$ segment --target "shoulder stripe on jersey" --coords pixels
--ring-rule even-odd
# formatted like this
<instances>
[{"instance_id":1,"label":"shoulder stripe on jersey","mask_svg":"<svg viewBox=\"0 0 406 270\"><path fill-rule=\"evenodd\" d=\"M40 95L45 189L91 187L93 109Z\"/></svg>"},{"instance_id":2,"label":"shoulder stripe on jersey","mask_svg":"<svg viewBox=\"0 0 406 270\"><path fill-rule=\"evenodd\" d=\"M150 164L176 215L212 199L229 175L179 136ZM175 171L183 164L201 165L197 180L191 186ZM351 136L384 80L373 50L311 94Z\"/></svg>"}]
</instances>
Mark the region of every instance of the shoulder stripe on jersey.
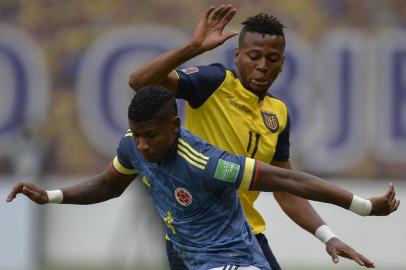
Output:
<instances>
[{"instance_id":1,"label":"shoulder stripe on jersey","mask_svg":"<svg viewBox=\"0 0 406 270\"><path fill-rule=\"evenodd\" d=\"M120 173L126 175L130 175L137 174L138 172L137 170L133 169L128 169L126 168L122 165L121 164L116 156L113 160L113 166L115 170Z\"/></svg>"},{"instance_id":2,"label":"shoulder stripe on jersey","mask_svg":"<svg viewBox=\"0 0 406 270\"><path fill-rule=\"evenodd\" d=\"M203 164L201 165L205 165L207 164L207 160L201 158L196 156L193 154L186 148L179 144L177 146L178 150L185 154L191 159L197 162Z\"/></svg>"},{"instance_id":3,"label":"shoulder stripe on jersey","mask_svg":"<svg viewBox=\"0 0 406 270\"><path fill-rule=\"evenodd\" d=\"M132 132L129 128L129 131L128 129L125 135L125 137L127 137L131 136L132 138L133 134Z\"/></svg>"},{"instance_id":4,"label":"shoulder stripe on jersey","mask_svg":"<svg viewBox=\"0 0 406 270\"><path fill-rule=\"evenodd\" d=\"M178 149L177 152L180 156L184 158L186 161L195 166L203 170L205 169L205 166L198 163L189 158L189 157Z\"/></svg>"},{"instance_id":5,"label":"shoulder stripe on jersey","mask_svg":"<svg viewBox=\"0 0 406 270\"><path fill-rule=\"evenodd\" d=\"M241 183L239 187L239 189L244 190L249 190L250 185L253 178L255 164L255 160L250 158L246 158L245 160L245 164L243 177Z\"/></svg>"},{"instance_id":6,"label":"shoulder stripe on jersey","mask_svg":"<svg viewBox=\"0 0 406 270\"><path fill-rule=\"evenodd\" d=\"M179 142L184 146L189 149L192 153L199 157L204 159L207 160L210 158L195 150L195 149L182 139L180 138L179 137Z\"/></svg>"}]
</instances>

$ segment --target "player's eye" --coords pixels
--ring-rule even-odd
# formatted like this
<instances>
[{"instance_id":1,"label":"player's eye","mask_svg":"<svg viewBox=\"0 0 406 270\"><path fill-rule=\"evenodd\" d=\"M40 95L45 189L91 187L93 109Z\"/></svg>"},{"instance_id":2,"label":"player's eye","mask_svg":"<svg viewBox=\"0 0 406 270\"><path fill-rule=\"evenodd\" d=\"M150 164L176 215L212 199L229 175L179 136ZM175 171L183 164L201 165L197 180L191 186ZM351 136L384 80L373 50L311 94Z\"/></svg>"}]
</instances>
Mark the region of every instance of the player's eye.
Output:
<instances>
[{"instance_id":1,"label":"player's eye","mask_svg":"<svg viewBox=\"0 0 406 270\"><path fill-rule=\"evenodd\" d=\"M248 56L251 60L255 60L254 61L259 59L260 56L257 54L251 54L253 55L248 55Z\"/></svg>"},{"instance_id":2,"label":"player's eye","mask_svg":"<svg viewBox=\"0 0 406 270\"><path fill-rule=\"evenodd\" d=\"M280 61L281 57L280 56L276 54L273 54L267 57L268 61L275 62L276 62Z\"/></svg>"},{"instance_id":3,"label":"player's eye","mask_svg":"<svg viewBox=\"0 0 406 270\"><path fill-rule=\"evenodd\" d=\"M158 135L153 132L148 132L144 134L143 134L142 138L143 136L143 138L152 139L156 137Z\"/></svg>"}]
</instances>

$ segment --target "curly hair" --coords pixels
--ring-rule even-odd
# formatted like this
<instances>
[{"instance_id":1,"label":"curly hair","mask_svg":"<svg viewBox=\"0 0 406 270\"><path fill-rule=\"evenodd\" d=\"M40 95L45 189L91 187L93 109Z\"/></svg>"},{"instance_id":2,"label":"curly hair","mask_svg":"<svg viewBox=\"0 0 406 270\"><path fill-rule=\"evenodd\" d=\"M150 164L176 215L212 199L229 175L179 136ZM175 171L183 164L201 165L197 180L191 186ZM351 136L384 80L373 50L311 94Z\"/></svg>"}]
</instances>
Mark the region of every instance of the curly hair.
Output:
<instances>
[{"instance_id":1,"label":"curly hair","mask_svg":"<svg viewBox=\"0 0 406 270\"><path fill-rule=\"evenodd\" d=\"M264 34L275 35L280 36L284 38L284 33L283 29L285 27L276 17L263 13L259 13L259 14L249 17L242 23L243 27L239 36L239 43L243 40L247 32L252 32Z\"/></svg>"},{"instance_id":2,"label":"curly hair","mask_svg":"<svg viewBox=\"0 0 406 270\"><path fill-rule=\"evenodd\" d=\"M168 115L168 110L175 113L173 114L177 116L177 106L175 98L173 94L169 90L164 87L156 85L149 85L141 88L132 99L128 109L128 118L135 122L141 122Z\"/></svg>"}]
</instances>

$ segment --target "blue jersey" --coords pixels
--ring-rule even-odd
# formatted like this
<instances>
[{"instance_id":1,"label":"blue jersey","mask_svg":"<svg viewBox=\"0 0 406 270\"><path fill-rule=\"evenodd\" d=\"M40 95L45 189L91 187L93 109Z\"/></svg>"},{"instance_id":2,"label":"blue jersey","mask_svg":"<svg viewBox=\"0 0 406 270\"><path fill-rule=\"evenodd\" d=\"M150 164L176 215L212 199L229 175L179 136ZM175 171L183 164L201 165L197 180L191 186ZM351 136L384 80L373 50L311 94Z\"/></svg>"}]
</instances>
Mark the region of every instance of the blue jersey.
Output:
<instances>
[{"instance_id":1,"label":"blue jersey","mask_svg":"<svg viewBox=\"0 0 406 270\"><path fill-rule=\"evenodd\" d=\"M236 189L248 189L251 184L255 182L260 163L252 159L231 154L205 142L184 129L180 129L177 141L165 159L160 163L150 163L144 160L133 140L132 133L128 132L121 140L117 150L117 155L113 162L113 167L121 174L133 174L138 173L145 176L143 181L148 187L156 209L166 225L165 230L178 253L189 269L196 270L204 270L225 265L236 265L241 266L254 265L261 269L270 269L266 260L244 217Z\"/></svg>"}]
</instances>

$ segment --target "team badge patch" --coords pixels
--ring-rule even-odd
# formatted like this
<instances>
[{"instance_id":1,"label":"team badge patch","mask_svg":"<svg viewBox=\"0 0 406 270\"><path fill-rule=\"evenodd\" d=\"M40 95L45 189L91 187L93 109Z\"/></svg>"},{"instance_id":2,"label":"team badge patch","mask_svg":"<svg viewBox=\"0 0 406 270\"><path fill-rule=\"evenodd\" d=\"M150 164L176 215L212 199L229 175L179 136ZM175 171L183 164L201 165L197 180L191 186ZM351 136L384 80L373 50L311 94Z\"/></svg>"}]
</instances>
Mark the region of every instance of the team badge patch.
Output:
<instances>
[{"instance_id":1,"label":"team badge patch","mask_svg":"<svg viewBox=\"0 0 406 270\"><path fill-rule=\"evenodd\" d=\"M273 133L276 133L279 129L279 123L276 114L269 112L261 112L262 117L266 127Z\"/></svg>"},{"instance_id":2,"label":"team badge patch","mask_svg":"<svg viewBox=\"0 0 406 270\"><path fill-rule=\"evenodd\" d=\"M235 163L230 162L222 159L219 159L217 165L214 176L216 179L228 182L235 182L237 179L240 168L240 165Z\"/></svg>"},{"instance_id":3,"label":"team badge patch","mask_svg":"<svg viewBox=\"0 0 406 270\"><path fill-rule=\"evenodd\" d=\"M183 206L187 206L191 204L192 202L192 196L190 192L184 188L178 187L175 191L175 197L178 203L182 205Z\"/></svg>"},{"instance_id":4,"label":"team badge patch","mask_svg":"<svg viewBox=\"0 0 406 270\"><path fill-rule=\"evenodd\" d=\"M200 70L195 66L193 67L192 67L180 70L186 74L190 74L198 72Z\"/></svg>"}]
</instances>

